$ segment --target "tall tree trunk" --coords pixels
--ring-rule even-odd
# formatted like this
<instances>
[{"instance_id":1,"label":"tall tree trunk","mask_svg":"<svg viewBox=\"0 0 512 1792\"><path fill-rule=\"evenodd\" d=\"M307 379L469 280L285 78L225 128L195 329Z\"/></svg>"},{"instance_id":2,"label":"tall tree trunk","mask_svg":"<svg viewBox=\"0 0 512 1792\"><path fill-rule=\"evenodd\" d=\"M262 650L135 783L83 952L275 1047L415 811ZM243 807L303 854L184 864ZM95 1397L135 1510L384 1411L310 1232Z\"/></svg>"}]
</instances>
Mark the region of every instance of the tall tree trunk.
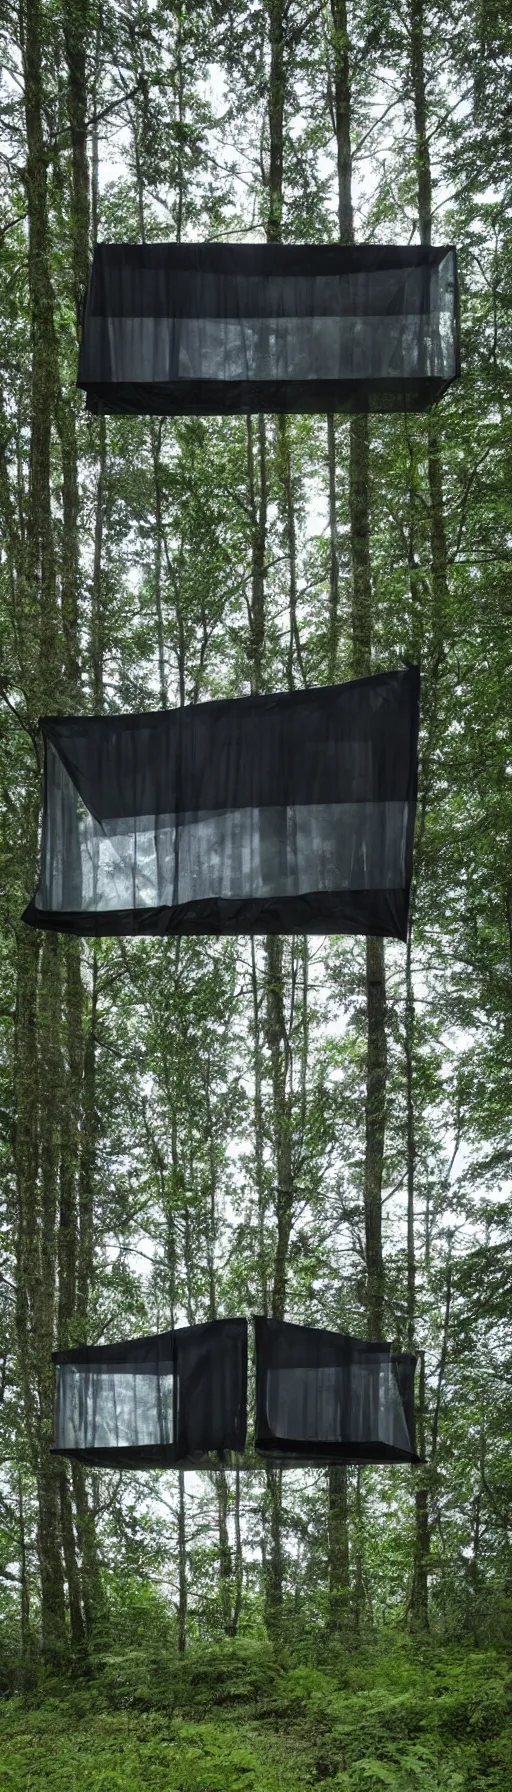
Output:
<instances>
[{"instance_id":1,"label":"tall tree trunk","mask_svg":"<svg viewBox=\"0 0 512 1792\"><path fill-rule=\"evenodd\" d=\"M351 91L346 0L330 0L331 14L332 70L328 78L328 93L336 144L337 166L339 241L347 245L353 240L351 117ZM348 1480L346 1464L329 1471L328 1495L329 1581L329 1623L335 1629L347 1628L350 1592L350 1568L348 1502ZM340 629L339 604L339 568L336 497L336 440L334 417L327 418L328 448L330 560L330 592L328 646L328 675L331 682L336 680ZM351 424L349 439L350 489L352 499L355 440ZM354 549L352 532L352 562L354 578Z\"/></svg>"},{"instance_id":2,"label":"tall tree trunk","mask_svg":"<svg viewBox=\"0 0 512 1792\"><path fill-rule=\"evenodd\" d=\"M102 580L102 563L103 537L107 496L107 437L105 416L101 416L97 424L98 458L98 471L96 493L93 566L89 647L90 670L94 708L96 713L104 713L104 618ZM94 248L97 240L99 204L99 138L97 108L103 26L101 2L98 6L92 98L93 111L91 173L91 210L92 242Z\"/></svg>"},{"instance_id":3,"label":"tall tree trunk","mask_svg":"<svg viewBox=\"0 0 512 1792\"><path fill-rule=\"evenodd\" d=\"M101 1563L97 1538L95 1513L90 1498L86 1473L81 1463L75 1461L72 1466L72 1478L76 1517L77 1538L81 1562L81 1595L86 1636L89 1641L97 1629L105 1612L106 1604L102 1580Z\"/></svg>"},{"instance_id":4,"label":"tall tree trunk","mask_svg":"<svg viewBox=\"0 0 512 1792\"><path fill-rule=\"evenodd\" d=\"M98 1010L98 961L96 948L93 944L92 987L83 1048L83 1069L80 1159L78 1193L78 1238L75 1304L75 1323L78 1337L86 1339L89 1300L94 1267L93 1253L94 1194L96 1171L97 1130L96 1094L96 1033Z\"/></svg>"},{"instance_id":5,"label":"tall tree trunk","mask_svg":"<svg viewBox=\"0 0 512 1792\"><path fill-rule=\"evenodd\" d=\"M343 245L353 242L352 166L351 129L351 89L350 56L346 0L330 0L331 25L332 66L328 79L328 95L336 144L337 164L339 239Z\"/></svg>"},{"instance_id":6,"label":"tall tree trunk","mask_svg":"<svg viewBox=\"0 0 512 1792\"><path fill-rule=\"evenodd\" d=\"M266 941L267 977L266 1032L271 1065L272 1103L272 1122L276 1184L276 1211L277 1231L271 1303L272 1317L284 1319L286 1299L286 1278L293 1209L293 1195L294 1191L291 1146L292 1117L288 1081L290 1051L284 1009L285 994L283 959L283 940L278 936L269 936ZM266 1555L265 1582L265 1621L269 1635L276 1639L281 1632L283 1601L282 1491L282 1470L268 1463L266 1467L266 1506L269 1528L269 1548Z\"/></svg>"},{"instance_id":7,"label":"tall tree trunk","mask_svg":"<svg viewBox=\"0 0 512 1792\"><path fill-rule=\"evenodd\" d=\"M366 971L367 1041L364 1195L368 1335L380 1340L383 1334L384 1275L382 1245L382 1184L384 1159L387 1069L385 956L383 939L368 937L365 946ZM353 669L355 678L367 676L371 669L372 627L372 596L369 523L369 441L367 416L352 418L350 425L350 531L353 585Z\"/></svg>"},{"instance_id":8,"label":"tall tree trunk","mask_svg":"<svg viewBox=\"0 0 512 1792\"><path fill-rule=\"evenodd\" d=\"M241 1503L240 1494L240 1471L238 1467L235 1472L235 1498L234 1511L235 1533L235 1592L231 1631L232 1636L237 1636L242 1603L243 1585L243 1554L240 1507Z\"/></svg>"},{"instance_id":9,"label":"tall tree trunk","mask_svg":"<svg viewBox=\"0 0 512 1792\"><path fill-rule=\"evenodd\" d=\"M96 491L94 546L90 634L90 655L92 694L96 713L104 713L104 636L105 630L103 596L102 558L107 478L107 442L105 417L100 417L98 425L99 442L98 455L98 473Z\"/></svg>"},{"instance_id":10,"label":"tall tree trunk","mask_svg":"<svg viewBox=\"0 0 512 1792\"><path fill-rule=\"evenodd\" d=\"M39 1360L38 1385L40 1458L38 1476L39 1523L39 1554L42 1583L42 1624L44 1649L48 1659L56 1659L64 1644L66 1634L61 1549L62 1528L60 1502L61 1464L50 1456L53 1431L54 1381L52 1357L56 1311L57 1228L62 1106L61 985L60 941L49 932L43 939L39 1009L40 1179L40 1269L34 1318Z\"/></svg>"},{"instance_id":11,"label":"tall tree trunk","mask_svg":"<svg viewBox=\"0 0 512 1792\"><path fill-rule=\"evenodd\" d=\"M284 145L283 138L286 83L286 0L267 0L270 42L270 73L268 93L269 153L268 186L268 208L266 224L267 242L280 242L282 232L283 190L283 167Z\"/></svg>"},{"instance_id":12,"label":"tall tree trunk","mask_svg":"<svg viewBox=\"0 0 512 1792\"><path fill-rule=\"evenodd\" d=\"M27 157L25 176L29 233L28 264L32 335L30 468L28 516L26 533L28 593L39 658L33 660L35 714L41 705L54 712L62 696L62 656L56 588L51 492L51 434L57 396L56 385L56 347L54 325L54 302L50 276L47 200L47 156L42 123L42 70L43 58L41 0L23 1L21 17L24 72Z\"/></svg>"},{"instance_id":13,"label":"tall tree trunk","mask_svg":"<svg viewBox=\"0 0 512 1792\"><path fill-rule=\"evenodd\" d=\"M331 1465L328 1474L329 1508L328 1513L329 1608L329 1629L337 1633L345 1633L349 1614L350 1593L348 1507L348 1482L346 1465Z\"/></svg>"},{"instance_id":14,"label":"tall tree trunk","mask_svg":"<svg viewBox=\"0 0 512 1792\"><path fill-rule=\"evenodd\" d=\"M339 556L337 518L336 483L336 445L335 424L333 415L328 415L327 423L329 497L329 532L330 554L329 603L329 615L327 649L327 672L329 683L336 682L338 674L338 658L340 634Z\"/></svg>"},{"instance_id":15,"label":"tall tree trunk","mask_svg":"<svg viewBox=\"0 0 512 1792\"><path fill-rule=\"evenodd\" d=\"M86 55L89 21L89 0L63 0L62 20L67 69L67 107L71 140L71 196L70 215L72 246L72 271L77 339L80 340L82 308L87 282L89 254L89 173L87 151L87 98ZM62 452L62 505L61 608L68 695L74 703L79 696L80 678L78 620L80 582L78 461L76 427L76 392L62 394L56 368L57 395L56 418Z\"/></svg>"},{"instance_id":16,"label":"tall tree trunk","mask_svg":"<svg viewBox=\"0 0 512 1792\"><path fill-rule=\"evenodd\" d=\"M286 1086L289 1056L284 1015L283 944L279 937L267 937L265 943L266 971L266 1036L271 1062L274 1157L277 1188L276 1199L277 1237L270 1308L274 1317L283 1317L285 1309L287 1259L292 1217L293 1191L291 1171L291 1139ZM267 0L269 26L270 70L268 92L269 159L266 234L268 243L281 241L283 205L284 119L287 75L286 0ZM269 1549L264 1551L264 1591L265 1619L268 1635L277 1638L281 1630L283 1597L282 1504L282 1476L280 1470L268 1464L266 1468L266 1495L265 1504L269 1527ZM293 520L290 513L289 452L286 422L278 420L279 439L288 469L286 504L286 520L291 577L295 578L295 555L291 549ZM289 655L288 674L291 682L292 673Z\"/></svg>"},{"instance_id":17,"label":"tall tree trunk","mask_svg":"<svg viewBox=\"0 0 512 1792\"><path fill-rule=\"evenodd\" d=\"M293 690L295 681L294 674L294 660L296 659L303 684L306 684L297 617L298 588L297 583L297 537L290 425L288 417L280 415L277 420L278 432L278 472L281 489L285 539L289 571L289 628L286 661L286 678L288 689Z\"/></svg>"},{"instance_id":18,"label":"tall tree trunk","mask_svg":"<svg viewBox=\"0 0 512 1792\"><path fill-rule=\"evenodd\" d=\"M59 1495L60 1473L49 1454L53 1420L53 1374L51 1356L54 1339L56 1292L56 1233L62 1091L61 1030L61 979L59 942L48 936L41 947L30 944L22 928L18 944L17 1065L18 1132L16 1145L18 1202L18 1338L27 1423L32 1435L38 1499L38 1549L41 1578L41 1621L44 1657L55 1667L63 1658L66 1650L66 1623ZM43 32L40 0L22 1L20 13L27 151L25 178L28 219L28 268L32 342L30 474L23 582L27 652L24 681L33 713L59 708L64 693L62 640L57 599L52 509L51 468L52 425L58 400L58 375L50 265L47 194L47 152L43 132ZM27 884L33 881L36 861L38 790L28 789L24 827Z\"/></svg>"},{"instance_id":19,"label":"tall tree trunk","mask_svg":"<svg viewBox=\"0 0 512 1792\"><path fill-rule=\"evenodd\" d=\"M366 942L367 1052L365 1130L364 1199L367 1304L367 1327L369 1335L380 1339L383 1329L382 1187L384 1153L387 1064L385 963L383 941L369 938ZM354 416L349 423L349 504L352 575L352 648L353 676L366 677L371 669L372 631L372 597L369 516L369 436L367 415ZM346 0L330 0L330 64L328 78L328 96L337 150L339 236L342 243L349 244L354 241L351 129L351 65ZM335 674L338 632L338 567L335 528L335 451L334 422L328 420L328 444L331 556L331 589L329 639L330 676ZM343 1541L330 1565L330 1588L341 1561L344 1573L349 1560L346 1470L342 1471L342 1481L329 1488L329 1511L331 1516L334 1496L338 1503L337 1526ZM344 1585L340 1582L338 1590L341 1598Z\"/></svg>"},{"instance_id":20,"label":"tall tree trunk","mask_svg":"<svg viewBox=\"0 0 512 1792\"><path fill-rule=\"evenodd\" d=\"M268 1289L267 1256L265 1236L266 1202L265 1179L262 1070L261 1028L260 1023L260 1003L254 938L251 938L251 978L253 1009L254 1077L254 1128L256 1184L258 1211L258 1263L261 1292L262 1312L266 1315L268 1311Z\"/></svg>"},{"instance_id":21,"label":"tall tree trunk","mask_svg":"<svg viewBox=\"0 0 512 1792\"><path fill-rule=\"evenodd\" d=\"M431 765L437 722L437 705L439 674L445 647L448 600L448 562L439 423L435 408L428 415L428 476L430 511L430 538L432 573L432 611L424 706L427 739L423 760L423 801L415 868L415 894L420 873L426 813L429 794ZM425 0L410 0L410 70L414 117L419 233L422 244L429 246L432 234L432 186L425 73ZM414 1051L415 1007L410 938L406 966L406 1069L407 1091L408 1199L408 1335L410 1344L414 1343L416 1322L415 1197L416 1160L414 1102ZM427 1631L429 1627L428 1584L430 1532L428 1475L420 1471L416 1477L414 1562L411 1604L411 1623L416 1630ZM422 1355L417 1416L420 1452L425 1453L425 1373Z\"/></svg>"},{"instance_id":22,"label":"tall tree trunk","mask_svg":"<svg viewBox=\"0 0 512 1792\"><path fill-rule=\"evenodd\" d=\"M383 940L368 938L366 944L367 1046L364 1194L368 1334L378 1339L383 1332L384 1275L382 1245L382 1187L384 1158L387 1072L385 955ZM370 674L372 654L372 592L370 544L369 432L366 414L352 417L349 427L349 495L352 574L352 640L353 676L360 679ZM351 65L346 0L331 0L331 45L330 102L337 147L339 240L348 244L354 241L352 186L351 121Z\"/></svg>"},{"instance_id":23,"label":"tall tree trunk","mask_svg":"<svg viewBox=\"0 0 512 1792\"><path fill-rule=\"evenodd\" d=\"M366 942L367 1025L368 1029L367 1063L365 1174L365 1228L367 1291L367 1323L369 1336L377 1340L383 1337L384 1268L382 1246L382 1187L385 1135L387 1065L386 1002L385 967L383 941L369 937Z\"/></svg>"},{"instance_id":24,"label":"tall tree trunk","mask_svg":"<svg viewBox=\"0 0 512 1792\"><path fill-rule=\"evenodd\" d=\"M226 1635L232 1635L232 1583L233 1569L231 1548L229 1540L228 1519L229 1493L225 1470L222 1466L215 1475L215 1487L217 1500L219 1547L219 1574L221 1615L223 1628Z\"/></svg>"},{"instance_id":25,"label":"tall tree trunk","mask_svg":"<svg viewBox=\"0 0 512 1792\"><path fill-rule=\"evenodd\" d=\"M83 1043L83 1065L80 1152L78 1183L78 1234L76 1258L76 1281L74 1311L74 1327L77 1342L87 1340L89 1306L94 1268L94 1200L97 1143L96 1036L98 1009L98 960L96 946L93 941L92 984ZM81 1561L81 1594L86 1635L89 1639L102 1617L105 1605L94 1510L90 1500L88 1480L82 1465L76 1461L72 1467L72 1480L76 1514L76 1529Z\"/></svg>"},{"instance_id":26,"label":"tall tree trunk","mask_svg":"<svg viewBox=\"0 0 512 1792\"><path fill-rule=\"evenodd\" d=\"M77 1191L82 1083L83 993L81 979L79 942L70 938L64 943L66 1044L67 1069L64 1077L60 1119L60 1206L57 1244L58 1258L58 1307L57 1332L59 1348L68 1348L73 1341L71 1333L75 1308L78 1237ZM81 1606L80 1578L76 1550L72 1503L67 1464L61 1463L59 1489L61 1526L72 1640L74 1648L82 1648L84 1639L84 1624Z\"/></svg>"},{"instance_id":27,"label":"tall tree trunk","mask_svg":"<svg viewBox=\"0 0 512 1792\"><path fill-rule=\"evenodd\" d=\"M266 1033L271 1065L272 1103L272 1120L276 1185L276 1210L277 1232L271 1307L273 1318L284 1318L286 1299L286 1276L293 1207L292 1126L291 1102L288 1087L290 1048L285 1017L284 952L283 941L280 936L269 936L266 941L267 973Z\"/></svg>"},{"instance_id":28,"label":"tall tree trunk","mask_svg":"<svg viewBox=\"0 0 512 1792\"><path fill-rule=\"evenodd\" d=\"M266 428L264 415L259 415L257 435L258 445L258 475L255 464L253 420L250 414L246 420L247 442L247 479L251 524L251 598L249 606L249 647L251 687L254 692L262 691L265 642L265 571L267 507Z\"/></svg>"},{"instance_id":29,"label":"tall tree trunk","mask_svg":"<svg viewBox=\"0 0 512 1792\"><path fill-rule=\"evenodd\" d=\"M356 1634L360 1632L365 1600L364 1547L363 1524L362 1477L361 1465L357 1466L356 1475L354 1525L354 1542L353 1551L354 1557L353 1578L352 1609L353 1623Z\"/></svg>"},{"instance_id":30,"label":"tall tree trunk","mask_svg":"<svg viewBox=\"0 0 512 1792\"><path fill-rule=\"evenodd\" d=\"M265 1502L268 1516L269 1550L265 1552L264 1565L264 1608L266 1629L270 1638L277 1641L281 1637L283 1610L283 1579L284 1571L282 1537L282 1469L274 1465L266 1464L266 1497Z\"/></svg>"},{"instance_id":31,"label":"tall tree trunk","mask_svg":"<svg viewBox=\"0 0 512 1792\"><path fill-rule=\"evenodd\" d=\"M428 1485L425 1471L418 1471L415 1490L415 1524L413 1550L413 1568L410 1607L410 1628L419 1633L427 1633L429 1629L429 1609L428 1582L430 1559L430 1531ZM425 1356L421 1352L420 1361L419 1394L417 1413L418 1444L420 1456L425 1454Z\"/></svg>"},{"instance_id":32,"label":"tall tree trunk","mask_svg":"<svg viewBox=\"0 0 512 1792\"><path fill-rule=\"evenodd\" d=\"M185 1481L184 1472L180 1469L178 1475L178 1570L179 1582L178 1605L178 1647L180 1655L186 1652L187 1631L187 1607L188 1603L187 1588L186 1539L185 1500Z\"/></svg>"},{"instance_id":33,"label":"tall tree trunk","mask_svg":"<svg viewBox=\"0 0 512 1792\"><path fill-rule=\"evenodd\" d=\"M67 1464L63 1461L60 1465L59 1488L60 1522L62 1541L72 1645L75 1651L81 1651L85 1640L85 1627L82 1609L80 1576L77 1557L74 1528L73 1509Z\"/></svg>"},{"instance_id":34,"label":"tall tree trunk","mask_svg":"<svg viewBox=\"0 0 512 1792\"><path fill-rule=\"evenodd\" d=\"M414 1348L416 1325L416 1259L415 1236L415 1186L416 1164L416 1131L414 1097L414 1047L415 1013L414 992L412 975L411 934L409 930L406 952L405 1046L406 1074L407 1156L407 1343L409 1351Z\"/></svg>"},{"instance_id":35,"label":"tall tree trunk","mask_svg":"<svg viewBox=\"0 0 512 1792\"><path fill-rule=\"evenodd\" d=\"M73 276L78 333L81 326L81 308L87 284L89 249L89 173L87 151L87 91L86 56L91 20L89 0L62 0L62 21L67 68L67 106L71 138L72 162L71 207L70 219L73 250Z\"/></svg>"},{"instance_id":36,"label":"tall tree trunk","mask_svg":"<svg viewBox=\"0 0 512 1792\"><path fill-rule=\"evenodd\" d=\"M155 508L154 580L160 691L160 707L167 710L168 700L165 660L165 639L162 600L162 503L160 469L160 460L162 433L162 419L152 419L150 425L151 447L153 467Z\"/></svg>"},{"instance_id":37,"label":"tall tree trunk","mask_svg":"<svg viewBox=\"0 0 512 1792\"><path fill-rule=\"evenodd\" d=\"M21 1651L19 1686L20 1694L25 1698L31 1689L35 1675L35 1668L30 1609L30 1592L27 1557L25 1516L22 1479L20 1470L18 1470L18 1522L20 1545L20 1629Z\"/></svg>"},{"instance_id":38,"label":"tall tree trunk","mask_svg":"<svg viewBox=\"0 0 512 1792\"><path fill-rule=\"evenodd\" d=\"M432 216L432 189L425 80L424 39L425 0L410 0L410 38L415 137L415 153L417 185L419 230L422 243L429 244L431 240Z\"/></svg>"}]
</instances>

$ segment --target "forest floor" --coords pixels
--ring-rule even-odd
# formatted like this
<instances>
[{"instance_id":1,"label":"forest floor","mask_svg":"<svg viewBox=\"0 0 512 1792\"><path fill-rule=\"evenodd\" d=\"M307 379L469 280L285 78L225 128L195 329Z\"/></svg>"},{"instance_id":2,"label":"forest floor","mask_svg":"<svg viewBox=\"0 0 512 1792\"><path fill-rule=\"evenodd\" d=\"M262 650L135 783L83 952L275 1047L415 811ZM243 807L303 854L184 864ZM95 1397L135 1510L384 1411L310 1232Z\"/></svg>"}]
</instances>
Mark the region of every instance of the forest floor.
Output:
<instances>
[{"instance_id":1,"label":"forest floor","mask_svg":"<svg viewBox=\"0 0 512 1792\"><path fill-rule=\"evenodd\" d=\"M184 1659L148 1655L140 1649L104 1656L94 1677L50 1685L29 1699L7 1698L0 1702L0 1792L298 1792L321 1785L343 1792L489 1792L510 1792L512 1781L512 1663L505 1651L390 1645L377 1650L333 1651L324 1666L291 1665L264 1643L249 1639L191 1648Z\"/></svg>"}]
</instances>

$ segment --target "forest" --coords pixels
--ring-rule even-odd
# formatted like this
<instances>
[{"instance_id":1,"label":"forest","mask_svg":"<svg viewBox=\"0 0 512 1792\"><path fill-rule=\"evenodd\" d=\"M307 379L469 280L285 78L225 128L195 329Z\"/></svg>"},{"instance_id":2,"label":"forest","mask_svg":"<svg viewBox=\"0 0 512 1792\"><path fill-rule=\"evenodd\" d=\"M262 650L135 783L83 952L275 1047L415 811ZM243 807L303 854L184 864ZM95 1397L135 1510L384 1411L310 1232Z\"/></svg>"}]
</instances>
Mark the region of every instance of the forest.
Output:
<instances>
[{"instance_id":1,"label":"forest","mask_svg":"<svg viewBox=\"0 0 512 1792\"><path fill-rule=\"evenodd\" d=\"M297 1792L325 1784L344 1792L507 1792L512 1768L512 110L512 17L501 0L85 0L1 0L0 177L0 1787L22 1792ZM22 923L39 874L43 715L115 715L331 684L411 664L421 667L420 783L408 941L298 935L79 939ZM89 415L76 382L84 296L93 246L99 241L457 245L462 376L427 414L110 417ZM415 1351L419 1466L248 1467L116 1473L53 1457L54 1349L119 1340L236 1314L269 1314Z\"/></svg>"}]
</instances>

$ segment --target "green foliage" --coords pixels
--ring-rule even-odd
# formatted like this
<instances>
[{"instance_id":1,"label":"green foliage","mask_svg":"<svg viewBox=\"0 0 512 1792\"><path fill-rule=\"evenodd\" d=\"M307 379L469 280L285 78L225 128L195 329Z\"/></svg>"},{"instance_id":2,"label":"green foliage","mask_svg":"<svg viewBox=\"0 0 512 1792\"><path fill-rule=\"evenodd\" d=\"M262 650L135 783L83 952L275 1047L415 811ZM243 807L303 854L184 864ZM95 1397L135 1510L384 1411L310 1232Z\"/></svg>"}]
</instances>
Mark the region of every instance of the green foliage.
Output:
<instances>
[{"instance_id":1,"label":"green foliage","mask_svg":"<svg viewBox=\"0 0 512 1792\"><path fill-rule=\"evenodd\" d=\"M64 1702L53 1701L26 1720L19 1711L6 1709L9 1725L6 1733L4 1720L0 1731L0 1765L2 1792L24 1792L28 1783L32 1792L95 1792L143 1792L150 1786L153 1792L290 1792L312 1784L291 1739L269 1737L266 1732L238 1717L235 1725L177 1719L168 1725L153 1713L130 1724L96 1711L71 1724Z\"/></svg>"},{"instance_id":2,"label":"green foliage","mask_svg":"<svg viewBox=\"0 0 512 1792\"><path fill-rule=\"evenodd\" d=\"M108 1679L108 1661L103 1658L97 1682L78 1682L25 1705L18 1698L0 1706L1 1792L50 1792L106 1792L142 1792L147 1785L159 1792L291 1792L326 1784L345 1792L377 1792L380 1787L409 1792L505 1792L512 1739L512 1684L508 1662L495 1654L425 1651L419 1658L411 1648L356 1655L339 1650L336 1668L281 1667L268 1644L247 1640L212 1648L194 1647L185 1660L156 1651L143 1690L134 1670L134 1655L119 1656L113 1680Z\"/></svg>"}]
</instances>

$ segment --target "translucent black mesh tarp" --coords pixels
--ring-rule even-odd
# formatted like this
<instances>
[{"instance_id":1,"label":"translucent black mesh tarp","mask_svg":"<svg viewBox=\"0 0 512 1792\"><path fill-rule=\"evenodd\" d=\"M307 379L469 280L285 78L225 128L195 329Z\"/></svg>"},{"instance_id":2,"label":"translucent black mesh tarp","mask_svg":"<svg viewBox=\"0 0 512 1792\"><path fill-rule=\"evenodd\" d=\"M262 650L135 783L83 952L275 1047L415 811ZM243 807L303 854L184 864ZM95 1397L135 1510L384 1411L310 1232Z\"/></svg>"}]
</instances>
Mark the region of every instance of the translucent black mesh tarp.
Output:
<instances>
[{"instance_id":1,"label":"translucent black mesh tarp","mask_svg":"<svg viewBox=\"0 0 512 1792\"><path fill-rule=\"evenodd\" d=\"M256 1448L267 1456L290 1462L341 1461L380 1462L417 1461L414 1419L414 1355L394 1355L387 1343L368 1343L340 1334L269 1319L256 1318Z\"/></svg>"},{"instance_id":2,"label":"translucent black mesh tarp","mask_svg":"<svg viewBox=\"0 0 512 1792\"><path fill-rule=\"evenodd\" d=\"M247 1323L238 1317L110 1345L85 1347L56 1353L55 1452L98 1466L142 1468L189 1462L198 1467L204 1459L244 1450L247 1424Z\"/></svg>"},{"instance_id":3,"label":"translucent black mesh tarp","mask_svg":"<svg viewBox=\"0 0 512 1792\"><path fill-rule=\"evenodd\" d=\"M80 934L179 933L357 933L406 938L416 796L419 675L414 668L323 689L222 701L150 715L44 719L46 753L41 882L24 918L32 924Z\"/></svg>"},{"instance_id":4,"label":"translucent black mesh tarp","mask_svg":"<svg viewBox=\"0 0 512 1792\"><path fill-rule=\"evenodd\" d=\"M127 245L102 243L95 250L84 315L78 382L87 392L88 409L108 413L194 414L259 411L284 412L425 409L442 393L459 372L456 261L454 248L316 245L194 244Z\"/></svg>"}]
</instances>

